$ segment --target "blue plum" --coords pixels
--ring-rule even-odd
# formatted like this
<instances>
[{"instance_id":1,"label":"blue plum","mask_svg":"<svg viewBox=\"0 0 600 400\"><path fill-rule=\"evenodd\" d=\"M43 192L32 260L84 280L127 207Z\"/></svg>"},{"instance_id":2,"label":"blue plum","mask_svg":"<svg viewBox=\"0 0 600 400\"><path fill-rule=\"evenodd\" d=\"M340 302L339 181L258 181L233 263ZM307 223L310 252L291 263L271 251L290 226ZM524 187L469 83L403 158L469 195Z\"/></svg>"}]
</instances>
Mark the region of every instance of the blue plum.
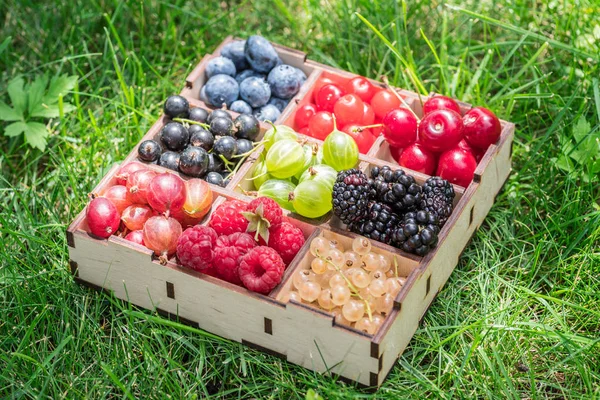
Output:
<instances>
[{"instance_id":1,"label":"blue plum","mask_svg":"<svg viewBox=\"0 0 600 400\"><path fill-rule=\"evenodd\" d=\"M225 57L231 60L235 66L238 72L248 68L248 64L244 52L246 41L238 40L229 43L221 49L221 56Z\"/></svg>"},{"instance_id":2,"label":"blue plum","mask_svg":"<svg viewBox=\"0 0 600 400\"><path fill-rule=\"evenodd\" d=\"M206 75L207 79L219 74L229 75L230 76L235 77L236 73L236 68L233 62L229 58L221 57L216 57L209 60L206 66Z\"/></svg>"},{"instance_id":3,"label":"blue plum","mask_svg":"<svg viewBox=\"0 0 600 400\"><path fill-rule=\"evenodd\" d=\"M249 38L246 42L244 51L246 59L251 67L257 72L268 73L271 69L277 65L280 60L278 55L271 43L263 37L254 35Z\"/></svg>"},{"instance_id":4,"label":"blue plum","mask_svg":"<svg viewBox=\"0 0 600 400\"><path fill-rule=\"evenodd\" d=\"M284 99L289 99L297 94L302 84L301 77L297 69L289 65L282 64L276 67L271 70L268 76L267 81L274 96Z\"/></svg>"},{"instance_id":5,"label":"blue plum","mask_svg":"<svg viewBox=\"0 0 600 400\"><path fill-rule=\"evenodd\" d=\"M240 85L239 93L241 98L251 106L254 108L260 107L267 104L271 96L271 89L265 80L257 77L251 77L244 80Z\"/></svg>"},{"instance_id":6,"label":"blue plum","mask_svg":"<svg viewBox=\"0 0 600 400\"><path fill-rule=\"evenodd\" d=\"M252 114L252 108L249 104L242 100L236 100L230 105L229 109L232 111L242 114L244 113L248 114Z\"/></svg>"},{"instance_id":7,"label":"blue plum","mask_svg":"<svg viewBox=\"0 0 600 400\"><path fill-rule=\"evenodd\" d=\"M275 122L280 115L280 111L278 110L276 106L267 104L267 105L253 111L253 115L260 121L268 121Z\"/></svg>"},{"instance_id":8,"label":"blue plum","mask_svg":"<svg viewBox=\"0 0 600 400\"><path fill-rule=\"evenodd\" d=\"M218 74L210 78L204 87L207 100L209 104L215 107L220 107L224 104L230 106L232 102L238 99L239 95L239 85L232 76L222 74Z\"/></svg>"}]
</instances>

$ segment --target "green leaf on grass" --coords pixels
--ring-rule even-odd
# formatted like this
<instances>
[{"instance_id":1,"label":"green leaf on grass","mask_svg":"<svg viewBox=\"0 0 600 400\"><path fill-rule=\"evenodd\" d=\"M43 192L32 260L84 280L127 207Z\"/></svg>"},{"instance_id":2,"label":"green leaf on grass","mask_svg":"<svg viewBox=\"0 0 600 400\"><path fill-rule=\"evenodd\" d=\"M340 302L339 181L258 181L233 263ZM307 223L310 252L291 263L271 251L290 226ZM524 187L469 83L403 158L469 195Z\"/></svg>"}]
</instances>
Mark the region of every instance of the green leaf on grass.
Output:
<instances>
[{"instance_id":1,"label":"green leaf on grass","mask_svg":"<svg viewBox=\"0 0 600 400\"><path fill-rule=\"evenodd\" d=\"M577 142L581 142L590 132L591 131L591 127L590 125L585 118L586 117L581 116L573 127L573 136Z\"/></svg>"},{"instance_id":2,"label":"green leaf on grass","mask_svg":"<svg viewBox=\"0 0 600 400\"><path fill-rule=\"evenodd\" d=\"M44 103L48 105L57 103L59 96L65 96L67 92L73 89L77 83L78 77L74 75L72 76L68 76L65 74L52 78L47 92L43 99Z\"/></svg>"},{"instance_id":3,"label":"green leaf on grass","mask_svg":"<svg viewBox=\"0 0 600 400\"><path fill-rule=\"evenodd\" d=\"M14 137L19 135L24 132L27 128L27 124L25 122L19 121L20 122L15 122L7 126L5 130L4 135L10 137Z\"/></svg>"},{"instance_id":4,"label":"green leaf on grass","mask_svg":"<svg viewBox=\"0 0 600 400\"><path fill-rule=\"evenodd\" d=\"M59 104L46 105L42 103L37 109L32 112L31 116L33 117L56 118L60 116L59 108ZM63 103L63 115L76 109L76 107L69 103Z\"/></svg>"},{"instance_id":5,"label":"green leaf on grass","mask_svg":"<svg viewBox=\"0 0 600 400\"><path fill-rule=\"evenodd\" d=\"M27 95L24 89L24 82L23 78L19 77L12 80L8 85L7 90L12 103L13 107L17 112L22 114L26 110L27 102Z\"/></svg>"},{"instance_id":6,"label":"green leaf on grass","mask_svg":"<svg viewBox=\"0 0 600 400\"><path fill-rule=\"evenodd\" d=\"M25 131L25 136L26 142L30 144L31 146L43 151L45 148L47 143L46 138L48 137L49 133L45 125L37 122L27 122L27 128Z\"/></svg>"},{"instance_id":7,"label":"green leaf on grass","mask_svg":"<svg viewBox=\"0 0 600 400\"><path fill-rule=\"evenodd\" d=\"M18 112L14 109L12 108L2 101L0 101L0 120L7 121L15 121L22 120L23 118L23 114L22 112Z\"/></svg>"},{"instance_id":8,"label":"green leaf on grass","mask_svg":"<svg viewBox=\"0 0 600 400\"><path fill-rule=\"evenodd\" d=\"M308 400L324 400L322 396L321 396L312 389L309 389L306 394L305 399Z\"/></svg>"},{"instance_id":9,"label":"green leaf on grass","mask_svg":"<svg viewBox=\"0 0 600 400\"><path fill-rule=\"evenodd\" d=\"M41 106L44 98L44 93L46 88L48 84L48 77L45 73L44 75L38 76L35 80L30 86L28 92L28 111L30 114L36 109Z\"/></svg>"},{"instance_id":10,"label":"green leaf on grass","mask_svg":"<svg viewBox=\"0 0 600 400\"><path fill-rule=\"evenodd\" d=\"M555 165L564 171L570 173L574 171L574 167L573 163L570 159L570 158L563 154L556 160L555 161Z\"/></svg>"}]
</instances>

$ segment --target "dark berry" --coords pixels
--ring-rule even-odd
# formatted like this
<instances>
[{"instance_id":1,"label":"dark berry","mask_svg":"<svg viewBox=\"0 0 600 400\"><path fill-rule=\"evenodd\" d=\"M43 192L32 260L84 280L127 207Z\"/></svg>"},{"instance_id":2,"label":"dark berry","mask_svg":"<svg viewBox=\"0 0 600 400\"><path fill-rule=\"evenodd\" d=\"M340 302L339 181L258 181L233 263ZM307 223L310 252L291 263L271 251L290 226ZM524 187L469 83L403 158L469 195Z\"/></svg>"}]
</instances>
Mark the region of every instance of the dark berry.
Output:
<instances>
[{"instance_id":1,"label":"dark berry","mask_svg":"<svg viewBox=\"0 0 600 400\"><path fill-rule=\"evenodd\" d=\"M164 113L172 118L180 117L178 118L187 118L189 111L189 105L188 101L184 97L177 95L172 96L168 97L164 104Z\"/></svg>"},{"instance_id":2,"label":"dark berry","mask_svg":"<svg viewBox=\"0 0 600 400\"><path fill-rule=\"evenodd\" d=\"M236 136L241 139L246 139L254 141L258 135L260 131L260 124L257 118L250 114L241 114L235 119L234 123L236 130Z\"/></svg>"},{"instance_id":3,"label":"dark berry","mask_svg":"<svg viewBox=\"0 0 600 400\"><path fill-rule=\"evenodd\" d=\"M207 182L218 186L224 187L224 180L220 173L214 172L210 172L206 175L205 179Z\"/></svg>"},{"instance_id":4,"label":"dark berry","mask_svg":"<svg viewBox=\"0 0 600 400\"><path fill-rule=\"evenodd\" d=\"M231 120L232 116L226 111L221 109L218 109L214 110L209 114L207 118L206 123L209 124L211 123L213 119L220 117L227 118Z\"/></svg>"},{"instance_id":5,"label":"dark berry","mask_svg":"<svg viewBox=\"0 0 600 400\"><path fill-rule=\"evenodd\" d=\"M179 170L179 166L180 154L176 152L170 151L165 151L160 157L159 163L158 165L177 171Z\"/></svg>"},{"instance_id":6,"label":"dark berry","mask_svg":"<svg viewBox=\"0 0 600 400\"><path fill-rule=\"evenodd\" d=\"M368 207L369 188L367 176L357 169L350 169L338 173L333 189L332 202L334 212L344 223L348 224L354 221L364 218Z\"/></svg>"},{"instance_id":7,"label":"dark berry","mask_svg":"<svg viewBox=\"0 0 600 400\"><path fill-rule=\"evenodd\" d=\"M453 202L455 195L453 187L448 181L438 177L430 177L424 184L422 189L423 193L419 209L437 214L441 227L446 222L453 210Z\"/></svg>"},{"instance_id":8,"label":"dark berry","mask_svg":"<svg viewBox=\"0 0 600 400\"><path fill-rule=\"evenodd\" d=\"M213 147L213 151L217 154L223 155L227 160L231 160L236 153L237 148L236 139L230 136L222 136L216 140Z\"/></svg>"},{"instance_id":9,"label":"dark berry","mask_svg":"<svg viewBox=\"0 0 600 400\"><path fill-rule=\"evenodd\" d=\"M190 109L188 119L199 122L204 123L206 123L207 119L209 115L208 111L202 108L196 107L197 108L192 108Z\"/></svg>"},{"instance_id":10,"label":"dark berry","mask_svg":"<svg viewBox=\"0 0 600 400\"><path fill-rule=\"evenodd\" d=\"M368 206L366 217L360 220L350 223L348 227L354 232L371 239L379 241L388 244L392 242L394 232L397 228L400 222L400 217L394 212L390 206L379 202L371 202Z\"/></svg>"},{"instance_id":11,"label":"dark berry","mask_svg":"<svg viewBox=\"0 0 600 400\"><path fill-rule=\"evenodd\" d=\"M253 143L249 140L245 139L238 139L236 142L237 149L236 151L236 155L241 155L252 151L253 147Z\"/></svg>"},{"instance_id":12,"label":"dark berry","mask_svg":"<svg viewBox=\"0 0 600 400\"><path fill-rule=\"evenodd\" d=\"M189 132L182 124L175 122L170 122L163 127L161 131L161 140L164 145L170 150L177 151L181 151L188 145L189 141Z\"/></svg>"},{"instance_id":13,"label":"dark berry","mask_svg":"<svg viewBox=\"0 0 600 400\"><path fill-rule=\"evenodd\" d=\"M197 147L201 147L207 151L211 150L213 146L214 142L214 138L213 134L204 128L198 125L193 125L189 127L190 136L190 145Z\"/></svg>"},{"instance_id":14,"label":"dark berry","mask_svg":"<svg viewBox=\"0 0 600 400\"><path fill-rule=\"evenodd\" d=\"M153 162L158 160L161 154L162 149L159 143L153 140L147 140L142 142L138 148L138 154L139 158L143 161L149 162Z\"/></svg>"},{"instance_id":15,"label":"dark berry","mask_svg":"<svg viewBox=\"0 0 600 400\"><path fill-rule=\"evenodd\" d=\"M392 244L407 252L423 256L430 252L437 244L438 240L438 234L440 230L439 221L436 214L421 210L419 211L406 213L402 222L393 232L391 239Z\"/></svg>"},{"instance_id":16,"label":"dark berry","mask_svg":"<svg viewBox=\"0 0 600 400\"><path fill-rule=\"evenodd\" d=\"M208 153L204 149L199 147L190 146L181 153L179 167L180 171L188 175L195 177L199 177L203 176L206 172L208 167Z\"/></svg>"},{"instance_id":17,"label":"dark berry","mask_svg":"<svg viewBox=\"0 0 600 400\"><path fill-rule=\"evenodd\" d=\"M210 123L210 131L213 135L218 136L233 136L234 132L234 122L230 119L221 117L217 117L212 119Z\"/></svg>"},{"instance_id":18,"label":"dark berry","mask_svg":"<svg viewBox=\"0 0 600 400\"><path fill-rule=\"evenodd\" d=\"M406 174L403 170L399 169L394 171L388 166L371 168L370 195L373 200L381 201L391 206L397 212L406 212L415 210L420 205L422 198L422 190L413 177Z\"/></svg>"},{"instance_id":19,"label":"dark berry","mask_svg":"<svg viewBox=\"0 0 600 400\"><path fill-rule=\"evenodd\" d=\"M218 172L224 169L224 164L222 160L220 159L218 155L211 153L209 154L208 155L208 161L207 172Z\"/></svg>"}]
</instances>

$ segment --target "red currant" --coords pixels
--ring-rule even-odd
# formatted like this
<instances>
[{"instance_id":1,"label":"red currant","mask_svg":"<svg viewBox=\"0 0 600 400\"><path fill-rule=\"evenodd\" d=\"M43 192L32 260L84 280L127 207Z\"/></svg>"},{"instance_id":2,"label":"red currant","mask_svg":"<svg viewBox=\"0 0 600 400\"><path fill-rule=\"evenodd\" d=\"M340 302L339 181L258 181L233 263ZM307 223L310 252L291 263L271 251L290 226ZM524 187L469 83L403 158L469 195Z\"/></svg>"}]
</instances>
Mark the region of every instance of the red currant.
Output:
<instances>
[{"instance_id":1,"label":"red currant","mask_svg":"<svg viewBox=\"0 0 600 400\"><path fill-rule=\"evenodd\" d=\"M441 152L453 148L459 143L463 136L463 124L462 119L458 113L450 110L436 110L426 115L421 121L419 127L419 143L425 148L434 152Z\"/></svg>"},{"instance_id":2,"label":"red currant","mask_svg":"<svg viewBox=\"0 0 600 400\"><path fill-rule=\"evenodd\" d=\"M344 126L341 130L342 132L346 133L352 137L358 146L359 150L362 154L366 154L370 149L375 142L375 138L370 132L369 128L363 129L358 125L354 124Z\"/></svg>"},{"instance_id":3,"label":"red currant","mask_svg":"<svg viewBox=\"0 0 600 400\"><path fill-rule=\"evenodd\" d=\"M482 107L475 107L465 114L463 118L464 126L464 132L465 138L470 145L484 150L497 141L501 133L501 125L499 120L494 113L487 109Z\"/></svg>"},{"instance_id":4,"label":"red currant","mask_svg":"<svg viewBox=\"0 0 600 400\"><path fill-rule=\"evenodd\" d=\"M362 121L364 112L364 103L357 94L347 94L338 99L334 106L334 112L337 122L341 126L354 123L359 123Z\"/></svg>"},{"instance_id":5,"label":"red currant","mask_svg":"<svg viewBox=\"0 0 600 400\"><path fill-rule=\"evenodd\" d=\"M324 86L330 84L336 84L336 82L329 78L325 77L320 77L316 82L313 89L313 100L316 100L317 95L320 89Z\"/></svg>"},{"instance_id":6,"label":"red currant","mask_svg":"<svg viewBox=\"0 0 600 400\"><path fill-rule=\"evenodd\" d=\"M363 77L356 77L351 79L346 83L345 87L346 93L352 93L358 95L362 101L366 102L370 102L377 90L369 81L369 80Z\"/></svg>"},{"instance_id":7,"label":"red currant","mask_svg":"<svg viewBox=\"0 0 600 400\"><path fill-rule=\"evenodd\" d=\"M473 178L477 163L473 155L458 148L454 148L454 149L447 151L440 156L437 169L436 175L453 183L466 188L469 185Z\"/></svg>"},{"instance_id":8,"label":"red currant","mask_svg":"<svg viewBox=\"0 0 600 400\"><path fill-rule=\"evenodd\" d=\"M298 134L299 133L306 136L312 136L310 132L309 126L306 126L298 130Z\"/></svg>"},{"instance_id":9,"label":"red currant","mask_svg":"<svg viewBox=\"0 0 600 400\"><path fill-rule=\"evenodd\" d=\"M396 108L400 107L401 102L394 94L387 90L381 90L372 97L370 104L373 108L375 115L380 118L384 118L387 113L392 110Z\"/></svg>"},{"instance_id":10,"label":"red currant","mask_svg":"<svg viewBox=\"0 0 600 400\"><path fill-rule=\"evenodd\" d=\"M363 103L363 117L361 123L364 126L373 124L375 120L375 115L373 109L368 103L364 102Z\"/></svg>"},{"instance_id":11,"label":"red currant","mask_svg":"<svg viewBox=\"0 0 600 400\"><path fill-rule=\"evenodd\" d=\"M417 138L417 132L418 122L416 117L412 111L404 107L392 110L386 114L383 120L385 127L383 135L390 145L396 147L405 147L415 142Z\"/></svg>"},{"instance_id":12,"label":"red currant","mask_svg":"<svg viewBox=\"0 0 600 400\"><path fill-rule=\"evenodd\" d=\"M436 110L440 110L444 109L451 110L457 112L460 116L460 108L456 102L451 98L444 96L438 95L440 96L435 96L430 98L424 103L423 108L423 114L426 115Z\"/></svg>"},{"instance_id":13,"label":"red currant","mask_svg":"<svg viewBox=\"0 0 600 400\"><path fill-rule=\"evenodd\" d=\"M334 124L332 114L326 111L319 111L310 119L309 124L310 135L315 138L323 140L332 132L334 128Z\"/></svg>"},{"instance_id":14,"label":"red currant","mask_svg":"<svg viewBox=\"0 0 600 400\"><path fill-rule=\"evenodd\" d=\"M435 170L437 161L435 154L423 148L415 143L405 148L400 155L399 159L397 160L400 166L429 175L433 174Z\"/></svg>"},{"instance_id":15,"label":"red currant","mask_svg":"<svg viewBox=\"0 0 600 400\"><path fill-rule=\"evenodd\" d=\"M316 105L319 110L333 112L334 106L338 99L342 97L344 93L340 87L334 84L327 84L320 89L317 93L315 100Z\"/></svg>"},{"instance_id":16,"label":"red currant","mask_svg":"<svg viewBox=\"0 0 600 400\"><path fill-rule=\"evenodd\" d=\"M311 103L308 103L298 108L295 115L294 122L296 129L301 129L307 126L311 117L318 111L315 105Z\"/></svg>"}]
</instances>

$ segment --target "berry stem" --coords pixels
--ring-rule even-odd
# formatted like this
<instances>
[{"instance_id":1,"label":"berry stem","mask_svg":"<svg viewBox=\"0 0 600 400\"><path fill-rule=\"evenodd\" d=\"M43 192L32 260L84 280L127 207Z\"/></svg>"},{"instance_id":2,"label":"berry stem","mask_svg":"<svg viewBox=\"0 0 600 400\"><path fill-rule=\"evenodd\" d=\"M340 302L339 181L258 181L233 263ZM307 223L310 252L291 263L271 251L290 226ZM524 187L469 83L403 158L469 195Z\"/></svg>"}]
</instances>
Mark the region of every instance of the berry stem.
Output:
<instances>
[{"instance_id":1,"label":"berry stem","mask_svg":"<svg viewBox=\"0 0 600 400\"><path fill-rule=\"evenodd\" d=\"M354 293L351 293L360 299L360 300L364 302L367 312L370 321L372 321L372 312L370 308L369 304L366 299L363 298L360 294L358 290L346 276L340 268L331 261L326 258L320 256L317 250L317 257L329 264L333 266L338 273L343 277L351 291Z\"/></svg>"},{"instance_id":2,"label":"berry stem","mask_svg":"<svg viewBox=\"0 0 600 400\"><path fill-rule=\"evenodd\" d=\"M353 132L355 132L359 133L366 129L373 128L377 128L386 126L383 124L374 124L372 125L360 126L353 129Z\"/></svg>"},{"instance_id":3,"label":"berry stem","mask_svg":"<svg viewBox=\"0 0 600 400\"><path fill-rule=\"evenodd\" d=\"M210 129L210 125L196 121L183 118L173 118L172 120L176 122L185 123L192 125L199 125L206 129Z\"/></svg>"},{"instance_id":4,"label":"berry stem","mask_svg":"<svg viewBox=\"0 0 600 400\"><path fill-rule=\"evenodd\" d=\"M420 118L417 115L412 109L406 102L402 96L400 96L398 92L392 88L387 77L388 76L382 76L382 80L386 88L387 89L391 91L399 100L405 108L406 108L414 115L418 122L420 122Z\"/></svg>"},{"instance_id":5,"label":"berry stem","mask_svg":"<svg viewBox=\"0 0 600 400\"><path fill-rule=\"evenodd\" d=\"M397 258L398 257L394 256L394 270L395 276L397 279L398 275L398 263Z\"/></svg>"}]
</instances>

